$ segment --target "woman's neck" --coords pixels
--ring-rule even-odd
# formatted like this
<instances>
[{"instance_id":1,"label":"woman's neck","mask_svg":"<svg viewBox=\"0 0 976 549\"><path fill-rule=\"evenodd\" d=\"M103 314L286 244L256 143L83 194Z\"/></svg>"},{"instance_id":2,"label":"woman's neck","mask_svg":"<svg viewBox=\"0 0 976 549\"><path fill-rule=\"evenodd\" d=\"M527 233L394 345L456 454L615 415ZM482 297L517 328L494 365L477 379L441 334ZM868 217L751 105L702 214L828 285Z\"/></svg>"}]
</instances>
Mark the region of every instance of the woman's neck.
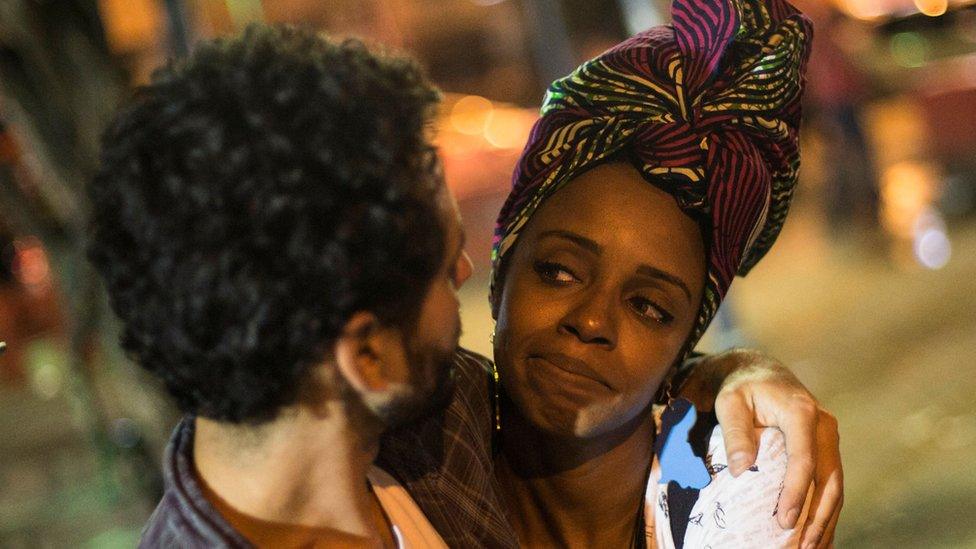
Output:
<instances>
[{"instance_id":1,"label":"woman's neck","mask_svg":"<svg viewBox=\"0 0 976 549\"><path fill-rule=\"evenodd\" d=\"M501 453L496 464L496 473L510 517L515 526L521 543L526 546L601 547L628 547L632 543L644 494L653 452L654 422L651 413L642 414L629 423L609 434L591 439L559 438L539 432L514 411L514 407L508 407L501 439Z\"/></svg>"}]
</instances>

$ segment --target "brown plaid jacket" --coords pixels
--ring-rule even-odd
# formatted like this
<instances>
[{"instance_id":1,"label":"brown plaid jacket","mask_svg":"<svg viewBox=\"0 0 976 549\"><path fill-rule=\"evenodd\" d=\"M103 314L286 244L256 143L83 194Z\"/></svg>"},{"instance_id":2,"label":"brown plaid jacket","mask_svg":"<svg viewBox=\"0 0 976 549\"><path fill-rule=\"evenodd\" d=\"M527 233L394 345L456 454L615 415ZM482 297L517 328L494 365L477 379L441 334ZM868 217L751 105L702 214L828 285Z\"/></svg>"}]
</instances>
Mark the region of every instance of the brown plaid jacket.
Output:
<instances>
[{"instance_id":1,"label":"brown plaid jacket","mask_svg":"<svg viewBox=\"0 0 976 549\"><path fill-rule=\"evenodd\" d=\"M465 548L490 547L512 548L519 547L513 528L505 516L493 473L492 456L493 415L490 381L491 360L460 348L455 357L457 384L453 399L445 410L383 436L378 465L393 475L404 485L430 521L450 547Z\"/></svg>"}]
</instances>

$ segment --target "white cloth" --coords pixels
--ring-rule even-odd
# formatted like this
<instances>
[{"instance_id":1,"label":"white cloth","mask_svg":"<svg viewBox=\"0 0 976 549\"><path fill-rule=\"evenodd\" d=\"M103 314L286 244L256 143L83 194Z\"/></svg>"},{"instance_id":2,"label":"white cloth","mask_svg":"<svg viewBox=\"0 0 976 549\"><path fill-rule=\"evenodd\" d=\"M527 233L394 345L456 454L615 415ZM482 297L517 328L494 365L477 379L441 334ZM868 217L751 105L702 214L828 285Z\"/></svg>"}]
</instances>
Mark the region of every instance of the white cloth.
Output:
<instances>
[{"instance_id":1,"label":"white cloth","mask_svg":"<svg viewBox=\"0 0 976 549\"><path fill-rule=\"evenodd\" d=\"M710 484L700 491L699 497L692 510L684 539L685 549L754 548L791 548L799 546L801 529L806 517L810 501L809 494L795 529L785 530L778 526L776 505L783 486L786 469L787 459L784 435L776 428L757 429L760 439L758 457L754 468L734 479L727 467L727 458L720 425L714 429L709 442L706 463L712 477ZM666 484L658 484L661 477L660 465L655 455L645 498L645 520L647 527L647 544L649 548L674 549L670 524Z\"/></svg>"},{"instance_id":2,"label":"white cloth","mask_svg":"<svg viewBox=\"0 0 976 549\"><path fill-rule=\"evenodd\" d=\"M370 485L390 523L397 542L397 546L401 549L447 549L447 545L406 490L395 478L379 467L372 466L367 475Z\"/></svg>"}]
</instances>

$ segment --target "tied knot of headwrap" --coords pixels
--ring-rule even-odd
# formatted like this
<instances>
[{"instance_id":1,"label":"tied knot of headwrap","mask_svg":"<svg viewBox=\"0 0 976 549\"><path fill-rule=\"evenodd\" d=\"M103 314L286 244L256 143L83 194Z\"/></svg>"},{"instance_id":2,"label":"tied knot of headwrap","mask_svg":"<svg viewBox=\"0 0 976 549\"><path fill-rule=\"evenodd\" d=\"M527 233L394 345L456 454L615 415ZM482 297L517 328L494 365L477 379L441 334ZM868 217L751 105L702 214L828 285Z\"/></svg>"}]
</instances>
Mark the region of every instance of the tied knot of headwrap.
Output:
<instances>
[{"instance_id":1,"label":"tied knot of headwrap","mask_svg":"<svg viewBox=\"0 0 976 549\"><path fill-rule=\"evenodd\" d=\"M682 210L701 223L708 256L708 272L702 306L687 349L701 337L736 274L745 275L766 253L779 234L791 201L799 166L800 100L812 34L811 22L784 0L674 0L672 7L673 24L644 31L584 64L551 85L513 177L513 187L496 224L493 252L492 292L498 267L539 205L571 179L623 152L648 181L673 195Z\"/></svg>"}]
</instances>

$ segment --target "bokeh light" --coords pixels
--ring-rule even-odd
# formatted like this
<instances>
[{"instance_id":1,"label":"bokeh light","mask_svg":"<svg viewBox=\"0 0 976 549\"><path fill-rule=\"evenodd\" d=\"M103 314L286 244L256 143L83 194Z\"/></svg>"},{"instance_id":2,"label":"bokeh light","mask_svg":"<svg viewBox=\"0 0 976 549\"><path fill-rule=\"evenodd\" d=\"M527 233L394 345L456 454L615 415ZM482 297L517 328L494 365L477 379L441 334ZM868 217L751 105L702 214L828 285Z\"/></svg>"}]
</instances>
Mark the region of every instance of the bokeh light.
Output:
<instances>
[{"instance_id":1,"label":"bokeh light","mask_svg":"<svg viewBox=\"0 0 976 549\"><path fill-rule=\"evenodd\" d=\"M885 14L884 6L880 0L843 0L839 2L840 8L848 14L858 19L867 20L877 19Z\"/></svg>"},{"instance_id":2,"label":"bokeh light","mask_svg":"<svg viewBox=\"0 0 976 549\"><path fill-rule=\"evenodd\" d=\"M936 17L945 14L948 9L948 0L914 0L916 6L921 13L929 16Z\"/></svg>"},{"instance_id":3,"label":"bokeh light","mask_svg":"<svg viewBox=\"0 0 976 549\"><path fill-rule=\"evenodd\" d=\"M943 267L948 263L951 256L951 244L947 235L943 229L931 228L920 233L916 238L914 245L915 256L921 266L931 269L939 269Z\"/></svg>"},{"instance_id":4,"label":"bokeh light","mask_svg":"<svg viewBox=\"0 0 976 549\"><path fill-rule=\"evenodd\" d=\"M940 213L933 208L925 208L918 215L913 224L913 231L914 235L913 248L915 259L923 267L934 270L943 268L950 260L952 253L952 247L947 232L945 223Z\"/></svg>"},{"instance_id":5,"label":"bokeh light","mask_svg":"<svg viewBox=\"0 0 976 549\"><path fill-rule=\"evenodd\" d=\"M928 61L930 50L930 46L927 39L918 33L909 31L896 34L891 38L890 47L891 54L897 64L907 68L915 68L923 66Z\"/></svg>"},{"instance_id":6,"label":"bokeh light","mask_svg":"<svg viewBox=\"0 0 976 549\"><path fill-rule=\"evenodd\" d=\"M893 165L883 173L881 193L882 205L882 221L889 232L901 238L913 238L916 233L917 222L928 209L935 198L936 175L935 168L929 164L919 162L905 161Z\"/></svg>"},{"instance_id":7,"label":"bokeh light","mask_svg":"<svg viewBox=\"0 0 976 549\"><path fill-rule=\"evenodd\" d=\"M26 237L15 242L16 255L14 260L13 271L18 280L25 288L34 293L40 293L46 290L51 282L51 276L50 267L47 255L39 239L35 237Z\"/></svg>"},{"instance_id":8,"label":"bokeh light","mask_svg":"<svg viewBox=\"0 0 976 549\"><path fill-rule=\"evenodd\" d=\"M535 116L528 115L520 109L508 108L510 109L495 109L489 113L485 127L485 138L491 145L500 149L514 149L519 148L526 142Z\"/></svg>"},{"instance_id":9,"label":"bokeh light","mask_svg":"<svg viewBox=\"0 0 976 549\"><path fill-rule=\"evenodd\" d=\"M492 102L483 97L474 95L469 95L458 100L451 109L450 121L452 126L456 131L468 135L478 135L484 133L487 120L492 111L493 107Z\"/></svg>"}]
</instances>

